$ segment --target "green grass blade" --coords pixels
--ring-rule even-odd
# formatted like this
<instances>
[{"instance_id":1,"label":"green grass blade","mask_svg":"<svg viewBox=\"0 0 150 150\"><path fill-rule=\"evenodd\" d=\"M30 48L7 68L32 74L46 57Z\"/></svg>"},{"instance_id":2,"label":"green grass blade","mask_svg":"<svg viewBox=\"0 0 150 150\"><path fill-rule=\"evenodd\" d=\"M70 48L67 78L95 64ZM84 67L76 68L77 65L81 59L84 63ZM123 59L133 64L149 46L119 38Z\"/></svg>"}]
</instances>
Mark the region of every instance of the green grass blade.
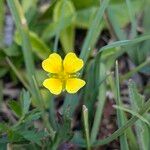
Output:
<instances>
[{"instance_id":1,"label":"green grass blade","mask_svg":"<svg viewBox=\"0 0 150 150\"><path fill-rule=\"evenodd\" d=\"M120 136L130 127L139 119L137 116L134 116L126 122L123 126L114 132L114 133L107 137L103 139L98 140L92 144L93 147L107 144L118 138ZM150 106L150 98L149 100L145 102L138 112L138 114L142 115L149 110ZM82 143L77 143L79 146L84 147L85 147L85 141L80 142Z\"/></svg>"},{"instance_id":2,"label":"green grass blade","mask_svg":"<svg viewBox=\"0 0 150 150\"><path fill-rule=\"evenodd\" d=\"M108 50L112 48L118 47L122 47L131 45L139 43L143 41L148 40L150 39L150 35L144 35L146 36L141 36L141 37L130 40L123 40L115 42L105 46L100 49L97 55L100 55L101 52L105 50Z\"/></svg>"},{"instance_id":3,"label":"green grass blade","mask_svg":"<svg viewBox=\"0 0 150 150\"><path fill-rule=\"evenodd\" d=\"M138 149L137 140L135 136L134 132L133 132L131 127L129 127L126 132L128 141L129 142L129 146L133 148L134 149ZM116 87L115 82L114 83L114 78L111 76L110 75L108 79L108 83L109 83L111 88L114 94L115 92L116 94L116 89L115 91ZM125 118L126 123L127 121L127 116L125 115L124 114ZM116 95L115 96L116 98Z\"/></svg>"},{"instance_id":4,"label":"green grass blade","mask_svg":"<svg viewBox=\"0 0 150 150\"><path fill-rule=\"evenodd\" d=\"M18 69L17 69L8 57L7 56L6 60L8 64L13 71L20 81L24 86L26 88L31 92L30 86L28 84L22 76Z\"/></svg>"},{"instance_id":5,"label":"green grass blade","mask_svg":"<svg viewBox=\"0 0 150 150\"><path fill-rule=\"evenodd\" d=\"M98 85L99 90L98 91L98 102L95 115L94 120L94 121L91 132L91 143L94 143L96 139L98 132L100 124L100 123L102 117L103 109L105 103L106 97L106 84L107 83L103 82L99 85L101 86ZM106 68L103 62L100 62L98 68L99 66L99 74L98 72L99 78L99 82L97 83L100 83L106 76Z\"/></svg>"},{"instance_id":6,"label":"green grass blade","mask_svg":"<svg viewBox=\"0 0 150 150\"><path fill-rule=\"evenodd\" d=\"M126 38L125 33L124 33L122 29L121 31L121 29L118 22L114 12L113 13L113 9L110 8L112 7L108 7L107 9L107 13L108 19L109 20L113 30L114 30L115 35L118 40L125 40Z\"/></svg>"},{"instance_id":7,"label":"green grass blade","mask_svg":"<svg viewBox=\"0 0 150 150\"><path fill-rule=\"evenodd\" d=\"M150 123L150 120L148 120L146 115L148 115L148 113L143 116L142 116L141 120L137 121L135 125L135 130L137 135L138 143L140 143L139 146L141 150L145 150L149 149L149 141L148 139L150 138L149 127L144 123ZM132 109L137 113L137 109L138 111L143 104L144 102L144 100L143 96L138 93L135 83L131 80L129 82L129 94L131 102ZM146 118L146 121L145 119Z\"/></svg>"},{"instance_id":8,"label":"green grass blade","mask_svg":"<svg viewBox=\"0 0 150 150\"><path fill-rule=\"evenodd\" d=\"M131 126L136 122L139 118L135 116L132 117L132 118L128 120L125 124L111 135L108 137L102 140L100 140L94 143L93 146L103 145L107 144L115 139L121 135ZM141 109L139 110L138 114L142 115L149 110L150 106L150 99L146 102L145 103Z\"/></svg>"},{"instance_id":9,"label":"green grass blade","mask_svg":"<svg viewBox=\"0 0 150 150\"><path fill-rule=\"evenodd\" d=\"M35 32L29 31L29 35L30 41L32 48L33 52L41 59L42 59L42 60L47 58L49 55L50 52L51 54L51 51L48 47L44 42ZM23 44L22 43L21 37L19 33L20 32L15 32L15 36L14 39L15 37L15 42L19 45Z\"/></svg>"},{"instance_id":10,"label":"green grass blade","mask_svg":"<svg viewBox=\"0 0 150 150\"><path fill-rule=\"evenodd\" d=\"M5 7L4 0L0 0L0 46L1 48L4 44L4 33L3 35L4 31L4 25L5 11Z\"/></svg>"},{"instance_id":11,"label":"green grass blade","mask_svg":"<svg viewBox=\"0 0 150 150\"><path fill-rule=\"evenodd\" d=\"M88 116L88 110L84 104L82 108L83 116L84 125L86 140L87 146L87 150L88 150L92 149L90 147L90 142L89 133L89 129Z\"/></svg>"},{"instance_id":12,"label":"green grass blade","mask_svg":"<svg viewBox=\"0 0 150 150\"><path fill-rule=\"evenodd\" d=\"M96 42L101 29L101 22L104 12L107 7L109 3L109 0L104 0L101 4L98 10L94 20L91 25L88 32L83 45L82 48L81 52L80 57L81 58L85 61L83 62L86 62L91 52L92 48Z\"/></svg>"},{"instance_id":13,"label":"green grass blade","mask_svg":"<svg viewBox=\"0 0 150 150\"><path fill-rule=\"evenodd\" d=\"M149 64L150 64L150 59L148 59L142 63L138 66L133 69L132 70L121 77L121 80L125 80L128 79L133 75L139 71L144 67Z\"/></svg>"},{"instance_id":14,"label":"green grass blade","mask_svg":"<svg viewBox=\"0 0 150 150\"><path fill-rule=\"evenodd\" d=\"M140 115L136 112L131 110L128 108L126 108L122 106L114 105L113 107L117 109L122 110L131 114L137 117L142 121L145 122L150 128L150 123L147 119Z\"/></svg>"},{"instance_id":15,"label":"green grass blade","mask_svg":"<svg viewBox=\"0 0 150 150\"><path fill-rule=\"evenodd\" d=\"M131 36L130 34L131 38L137 37L136 36L136 26L137 28L136 22L135 15L133 11L134 11L133 7L131 3L131 0L126 0L126 2L128 9L129 14L131 22Z\"/></svg>"},{"instance_id":16,"label":"green grass blade","mask_svg":"<svg viewBox=\"0 0 150 150\"><path fill-rule=\"evenodd\" d=\"M24 16L23 11L20 5L18 0L7 0L7 2L8 4L14 19L15 23L20 34L22 39L22 46L24 58L25 63L27 71L29 81L30 85L32 88L33 91L33 83L32 76L35 74L34 69L34 63L33 61L31 49L31 45L29 37L28 29L25 17Z\"/></svg>"},{"instance_id":17,"label":"green grass blade","mask_svg":"<svg viewBox=\"0 0 150 150\"><path fill-rule=\"evenodd\" d=\"M115 97L116 101L116 104L119 106L123 105L122 104L120 94L119 78L118 64L117 60L116 62L115 72L116 78L116 88L114 89L117 89L116 94L116 99ZM118 126L119 128L123 126L124 125L126 121L125 119L125 115L123 111L119 110L117 112L117 118ZM129 148L128 146L126 133L124 133L124 134L120 136L120 142L121 150L128 150Z\"/></svg>"},{"instance_id":18,"label":"green grass blade","mask_svg":"<svg viewBox=\"0 0 150 150\"><path fill-rule=\"evenodd\" d=\"M3 99L3 83L1 79L0 82L0 110L2 105Z\"/></svg>"}]
</instances>

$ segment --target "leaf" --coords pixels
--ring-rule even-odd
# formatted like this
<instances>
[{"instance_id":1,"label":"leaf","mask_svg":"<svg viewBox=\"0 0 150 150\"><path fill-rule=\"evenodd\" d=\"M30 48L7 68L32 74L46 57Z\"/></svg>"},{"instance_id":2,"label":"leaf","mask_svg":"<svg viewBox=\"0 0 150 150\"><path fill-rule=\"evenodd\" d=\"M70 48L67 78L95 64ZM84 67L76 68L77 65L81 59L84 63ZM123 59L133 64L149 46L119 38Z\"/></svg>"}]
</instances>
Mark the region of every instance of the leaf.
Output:
<instances>
[{"instance_id":1,"label":"leaf","mask_svg":"<svg viewBox=\"0 0 150 150\"><path fill-rule=\"evenodd\" d=\"M3 39L4 35L4 28L5 14L5 1L4 0L0 0L0 48L3 47L4 43L4 37Z\"/></svg>"},{"instance_id":2,"label":"leaf","mask_svg":"<svg viewBox=\"0 0 150 150\"><path fill-rule=\"evenodd\" d=\"M30 31L29 33L29 37L31 42L31 45L35 54L41 59L44 59L48 57L51 52L47 46L42 40L43 39L40 39L36 33ZM21 45L21 37L18 31L17 33L16 31L15 36L15 40L17 43L17 44Z\"/></svg>"},{"instance_id":3,"label":"leaf","mask_svg":"<svg viewBox=\"0 0 150 150\"><path fill-rule=\"evenodd\" d=\"M8 68L4 68L0 66L1 67L0 72L0 78L4 76L6 76L4 75L8 72Z\"/></svg>"},{"instance_id":4,"label":"leaf","mask_svg":"<svg viewBox=\"0 0 150 150\"><path fill-rule=\"evenodd\" d=\"M61 31L65 29L71 25L72 23L72 18L75 16L71 15L69 15L65 17L60 19L57 21L53 22L47 26L46 27L44 31L43 32L42 38L45 40L47 40L51 38L57 34L59 30L60 31Z\"/></svg>"},{"instance_id":5,"label":"leaf","mask_svg":"<svg viewBox=\"0 0 150 150\"><path fill-rule=\"evenodd\" d=\"M91 0L85 0L87 1L82 0L84 1L78 0L71 0L77 9L77 10L81 9L79 10L86 8L90 8L90 7L99 5L99 0L93 0L95 1Z\"/></svg>"},{"instance_id":6,"label":"leaf","mask_svg":"<svg viewBox=\"0 0 150 150\"><path fill-rule=\"evenodd\" d=\"M24 121L27 123L37 120L41 117L42 113L36 110L33 111L25 116Z\"/></svg>"},{"instance_id":7,"label":"leaf","mask_svg":"<svg viewBox=\"0 0 150 150\"><path fill-rule=\"evenodd\" d=\"M8 102L8 104L11 109L15 114L16 116L21 117L22 113L22 110L20 105L19 102L17 102L13 100L12 100Z\"/></svg>"},{"instance_id":8,"label":"leaf","mask_svg":"<svg viewBox=\"0 0 150 150\"><path fill-rule=\"evenodd\" d=\"M35 129L33 130L28 130L16 132L18 133L27 140L35 143L39 145L43 144L41 142L42 139L49 135L46 131L38 131L38 133Z\"/></svg>"},{"instance_id":9,"label":"leaf","mask_svg":"<svg viewBox=\"0 0 150 150\"><path fill-rule=\"evenodd\" d=\"M80 28L85 28L85 29L89 28L91 24L94 19L95 16L98 9L98 7L87 7L89 8L79 10L77 11L76 12L75 25Z\"/></svg>"},{"instance_id":10,"label":"leaf","mask_svg":"<svg viewBox=\"0 0 150 150\"><path fill-rule=\"evenodd\" d=\"M105 10L108 6L109 2L109 0L104 0L106 1L103 1L101 5L98 9L94 19L89 29L83 45L82 48L80 55L80 59L81 57L85 63L86 63L86 62L90 55L92 49L96 42L98 37L101 30L101 24L103 15Z\"/></svg>"},{"instance_id":11,"label":"leaf","mask_svg":"<svg viewBox=\"0 0 150 150\"><path fill-rule=\"evenodd\" d=\"M27 93L24 89L22 92L22 102L21 100L22 108L22 114L24 115L28 113L31 101L31 99L28 91Z\"/></svg>"},{"instance_id":12,"label":"leaf","mask_svg":"<svg viewBox=\"0 0 150 150\"><path fill-rule=\"evenodd\" d=\"M147 125L148 124L144 124L146 123L142 121L144 121L148 122L149 125L150 121L150 120L147 119L147 115L149 115L148 113L144 115L144 120L138 120L135 124L135 129L137 136L138 141L140 144L139 146L141 150L145 150L149 149L149 140L148 140L150 137L149 129ZM144 97L139 93L138 92L137 87L136 89L136 85L131 79L129 82L129 93L132 109L130 110L134 110L136 113L144 104Z\"/></svg>"},{"instance_id":13,"label":"leaf","mask_svg":"<svg viewBox=\"0 0 150 150\"><path fill-rule=\"evenodd\" d=\"M132 107L135 111L138 111L141 107L142 106L143 106L144 101L144 97L139 93L138 93L135 82L134 81L130 79L129 82L129 86L128 84L129 88L129 94L130 100Z\"/></svg>"},{"instance_id":14,"label":"leaf","mask_svg":"<svg viewBox=\"0 0 150 150\"><path fill-rule=\"evenodd\" d=\"M10 57L14 57L15 55L15 57L21 55L20 47L15 43L12 43L10 47L4 49L5 54Z\"/></svg>"},{"instance_id":15,"label":"leaf","mask_svg":"<svg viewBox=\"0 0 150 150\"><path fill-rule=\"evenodd\" d=\"M100 60L95 61L95 66L96 70L95 71L96 77L95 77L97 82L96 85L95 90L97 87L98 91L98 94L96 98L98 98L98 100L95 114L91 132L91 143L94 143L96 139L100 124L101 124L102 115L106 99L106 83L104 82L102 82L106 76L106 67L104 63L101 59L100 57ZM101 82L103 83L99 85L100 82ZM94 90L93 91L94 93Z\"/></svg>"},{"instance_id":16,"label":"leaf","mask_svg":"<svg viewBox=\"0 0 150 150\"><path fill-rule=\"evenodd\" d=\"M118 106L121 107L122 105L120 90L120 85L119 76L118 61L116 61L115 72L115 87L114 91L115 97L115 101ZM127 119L126 118L125 113L121 110L117 110L117 119L118 127L120 128L125 124ZM121 135L120 138L120 145L122 150L129 150L129 147L127 139L127 132L123 132L125 133Z\"/></svg>"},{"instance_id":17,"label":"leaf","mask_svg":"<svg viewBox=\"0 0 150 150\"><path fill-rule=\"evenodd\" d=\"M136 112L131 110L130 109L132 108L128 109L130 108L121 107L123 106L113 105L114 108L122 110L128 112L137 117L142 121L145 122L150 128L150 122L145 118Z\"/></svg>"},{"instance_id":18,"label":"leaf","mask_svg":"<svg viewBox=\"0 0 150 150\"><path fill-rule=\"evenodd\" d=\"M6 132L8 128L6 123L0 123L0 133L2 133Z\"/></svg>"},{"instance_id":19,"label":"leaf","mask_svg":"<svg viewBox=\"0 0 150 150\"><path fill-rule=\"evenodd\" d=\"M58 31L58 33L60 36L60 40L63 48L65 52L65 53L69 53L67 52L74 50L74 45L75 31L74 22L73 24L74 20L74 16L72 19L72 24L66 28L60 31ZM54 9L53 16L54 22L56 22L61 19L71 15L74 15L75 11L75 9L73 3L69 0L61 0L59 1L58 1Z\"/></svg>"}]
</instances>

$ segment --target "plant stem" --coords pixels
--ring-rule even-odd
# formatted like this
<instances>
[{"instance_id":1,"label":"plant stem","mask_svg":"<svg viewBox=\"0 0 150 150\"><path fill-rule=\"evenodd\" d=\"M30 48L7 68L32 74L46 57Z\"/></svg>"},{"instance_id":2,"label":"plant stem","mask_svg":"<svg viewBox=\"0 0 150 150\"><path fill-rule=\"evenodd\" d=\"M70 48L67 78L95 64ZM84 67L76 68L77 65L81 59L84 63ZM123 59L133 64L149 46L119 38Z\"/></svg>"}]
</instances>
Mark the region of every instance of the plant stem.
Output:
<instances>
[{"instance_id":1,"label":"plant stem","mask_svg":"<svg viewBox=\"0 0 150 150\"><path fill-rule=\"evenodd\" d=\"M115 81L116 85L115 90L116 88L115 93L115 97L116 103L118 106L122 106L122 102L120 96L120 92L119 77L119 72L118 65L118 61L116 61L115 71L116 79ZM126 121L125 119L125 115L123 111L118 109L117 110L117 118L118 126L119 128L124 125ZM120 138L120 144L121 150L127 150L129 149L127 139L126 133L125 133L121 135Z\"/></svg>"},{"instance_id":2,"label":"plant stem","mask_svg":"<svg viewBox=\"0 0 150 150\"><path fill-rule=\"evenodd\" d=\"M89 131L88 118L88 110L85 105L83 105L82 112L83 112L83 116L84 126L86 138L87 148L87 150L88 150L92 149L90 148L90 144Z\"/></svg>"}]
</instances>

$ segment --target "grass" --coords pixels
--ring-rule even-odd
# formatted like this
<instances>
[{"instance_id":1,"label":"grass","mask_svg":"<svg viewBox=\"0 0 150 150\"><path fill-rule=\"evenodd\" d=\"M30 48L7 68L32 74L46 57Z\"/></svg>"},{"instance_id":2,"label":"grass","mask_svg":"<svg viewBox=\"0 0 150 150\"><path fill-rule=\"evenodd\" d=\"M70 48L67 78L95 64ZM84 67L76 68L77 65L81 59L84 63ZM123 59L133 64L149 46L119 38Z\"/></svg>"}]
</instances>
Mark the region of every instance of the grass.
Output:
<instances>
[{"instance_id":1,"label":"grass","mask_svg":"<svg viewBox=\"0 0 150 150\"><path fill-rule=\"evenodd\" d=\"M64 147L72 145L73 147L84 148L88 150L102 146L108 145L112 148L111 142L119 141L118 149L124 150L133 149L147 150L150 149L148 139L150 138L149 129L150 124L149 119L150 101L149 96L149 76L150 72L149 67L149 51L147 51L150 38L149 32L144 33L144 28L147 32L147 26L150 26L150 22L144 20L149 12L145 6L150 2L146 0L143 5L140 0L132 1L128 0L121 2L114 2L107 0L91 2L90 0L85 1L63 0L58 1L52 0L52 3L41 2L38 0L33 4L24 0L7 0L5 4L4 0L0 0L0 76L0 112L0 121L0 149L30 149L36 150L39 149L63 149ZM84 67L78 76L86 81L86 86L75 94L69 94L65 91L61 94L57 96L53 95L41 85L47 74L41 69L41 61L49 56L48 55L54 52L58 53L63 57L70 51L75 52L84 62ZM15 28L14 29L13 41L12 45L6 45L4 40L5 32L5 11L10 11L13 18ZM115 131L112 133L104 134L103 125L106 129L110 124ZM128 90L127 100L125 102L122 93L125 91L121 88L127 85L126 90ZM114 112L113 117L114 125L109 122L112 114L108 114L109 111ZM141 48L142 53L138 53L138 58L136 51ZM131 64L135 67L133 69L129 68ZM140 76L137 81L135 77L136 75ZM139 19L135 16L143 16ZM144 24L144 26L139 26L139 24ZM86 35L82 37L82 32ZM79 46L79 50L74 48ZM108 103L111 107L107 108ZM103 140L99 137L104 136ZM125 61L127 65L123 66ZM107 123L103 123L105 119Z\"/></svg>"}]
</instances>

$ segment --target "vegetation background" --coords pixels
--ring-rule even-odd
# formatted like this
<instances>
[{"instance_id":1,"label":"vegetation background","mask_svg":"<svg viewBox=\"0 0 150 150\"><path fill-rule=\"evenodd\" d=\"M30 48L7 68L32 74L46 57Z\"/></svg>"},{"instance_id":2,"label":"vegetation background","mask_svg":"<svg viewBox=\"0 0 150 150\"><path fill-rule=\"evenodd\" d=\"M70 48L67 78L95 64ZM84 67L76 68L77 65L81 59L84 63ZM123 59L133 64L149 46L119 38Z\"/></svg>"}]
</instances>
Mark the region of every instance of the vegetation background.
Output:
<instances>
[{"instance_id":1,"label":"vegetation background","mask_svg":"<svg viewBox=\"0 0 150 150\"><path fill-rule=\"evenodd\" d=\"M86 149L105 150L109 149L132 150L150 150L150 44L150 0L63 0L0 0L0 150L39 150L71 150ZM43 80L47 77L46 73L41 69L41 62L53 52L57 52L63 57L70 51L75 52L78 56L84 60L85 65L81 73L82 78L86 81L86 86L77 93L72 95L65 92L58 96L54 96L46 89L42 85Z\"/></svg>"}]
</instances>

